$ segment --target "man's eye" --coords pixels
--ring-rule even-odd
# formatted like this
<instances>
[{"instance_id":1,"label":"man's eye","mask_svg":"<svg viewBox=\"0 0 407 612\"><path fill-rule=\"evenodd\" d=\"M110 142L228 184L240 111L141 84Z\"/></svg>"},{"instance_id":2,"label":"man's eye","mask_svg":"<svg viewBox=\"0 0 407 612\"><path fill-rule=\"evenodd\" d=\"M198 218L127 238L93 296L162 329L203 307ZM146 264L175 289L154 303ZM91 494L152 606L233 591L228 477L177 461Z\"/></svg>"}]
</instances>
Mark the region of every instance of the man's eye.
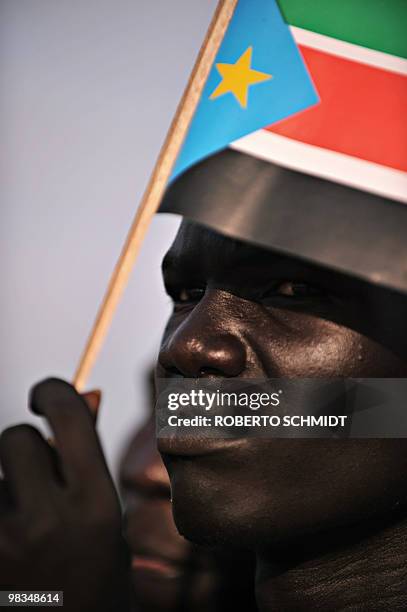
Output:
<instances>
[{"instance_id":1,"label":"man's eye","mask_svg":"<svg viewBox=\"0 0 407 612\"><path fill-rule=\"evenodd\" d=\"M189 289L183 288L178 294L175 298L174 301L180 304L187 304L196 303L201 300L205 293L205 289L201 288L193 288Z\"/></svg>"},{"instance_id":2,"label":"man's eye","mask_svg":"<svg viewBox=\"0 0 407 612\"><path fill-rule=\"evenodd\" d=\"M291 298L305 298L321 296L325 293L317 287L310 285L306 283L289 281L284 281L276 286L273 291L273 294L276 295Z\"/></svg>"}]
</instances>

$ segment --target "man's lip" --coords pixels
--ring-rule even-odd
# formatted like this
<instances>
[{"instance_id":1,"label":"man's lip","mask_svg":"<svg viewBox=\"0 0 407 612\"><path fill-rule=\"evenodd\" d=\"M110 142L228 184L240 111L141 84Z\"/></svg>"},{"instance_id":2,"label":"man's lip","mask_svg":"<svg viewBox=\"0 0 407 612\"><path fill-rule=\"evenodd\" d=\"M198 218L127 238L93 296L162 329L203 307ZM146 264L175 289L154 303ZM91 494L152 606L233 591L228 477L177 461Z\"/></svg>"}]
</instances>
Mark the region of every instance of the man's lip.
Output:
<instances>
[{"instance_id":1,"label":"man's lip","mask_svg":"<svg viewBox=\"0 0 407 612\"><path fill-rule=\"evenodd\" d=\"M182 456L186 457L205 456L225 452L239 448L245 444L245 439L214 439L191 437L173 437L171 438L158 438L157 441L158 450L163 454L171 456Z\"/></svg>"},{"instance_id":2,"label":"man's lip","mask_svg":"<svg viewBox=\"0 0 407 612\"><path fill-rule=\"evenodd\" d=\"M145 472L141 475L134 475L130 473L121 473L120 482L122 489L128 498L133 496L135 499L149 497L147 498L164 499L170 498L170 488L167 473L160 479L154 474L151 476Z\"/></svg>"},{"instance_id":3,"label":"man's lip","mask_svg":"<svg viewBox=\"0 0 407 612\"><path fill-rule=\"evenodd\" d=\"M137 572L143 571L160 575L167 578L178 578L182 572L180 566L172 561L158 556L142 554L134 554L132 557L132 569Z\"/></svg>"}]
</instances>

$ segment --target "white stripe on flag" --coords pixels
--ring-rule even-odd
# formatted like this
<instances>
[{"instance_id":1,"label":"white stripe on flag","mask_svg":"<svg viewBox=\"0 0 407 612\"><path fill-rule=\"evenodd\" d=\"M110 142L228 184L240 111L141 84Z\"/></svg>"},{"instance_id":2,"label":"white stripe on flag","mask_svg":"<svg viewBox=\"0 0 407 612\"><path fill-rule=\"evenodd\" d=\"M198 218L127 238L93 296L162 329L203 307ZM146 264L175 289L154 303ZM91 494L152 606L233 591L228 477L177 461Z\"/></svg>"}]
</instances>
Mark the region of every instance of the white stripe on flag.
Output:
<instances>
[{"instance_id":1,"label":"white stripe on flag","mask_svg":"<svg viewBox=\"0 0 407 612\"><path fill-rule=\"evenodd\" d=\"M361 63L407 76L407 60L399 57L333 38L294 26L289 26L297 44L312 48L330 54Z\"/></svg>"},{"instance_id":2,"label":"white stripe on flag","mask_svg":"<svg viewBox=\"0 0 407 612\"><path fill-rule=\"evenodd\" d=\"M233 149L296 171L302 172L340 183L405 203L407 203L407 173L393 169L350 156L307 144L279 135L264 130L260 130L234 142L230 145Z\"/></svg>"}]
</instances>

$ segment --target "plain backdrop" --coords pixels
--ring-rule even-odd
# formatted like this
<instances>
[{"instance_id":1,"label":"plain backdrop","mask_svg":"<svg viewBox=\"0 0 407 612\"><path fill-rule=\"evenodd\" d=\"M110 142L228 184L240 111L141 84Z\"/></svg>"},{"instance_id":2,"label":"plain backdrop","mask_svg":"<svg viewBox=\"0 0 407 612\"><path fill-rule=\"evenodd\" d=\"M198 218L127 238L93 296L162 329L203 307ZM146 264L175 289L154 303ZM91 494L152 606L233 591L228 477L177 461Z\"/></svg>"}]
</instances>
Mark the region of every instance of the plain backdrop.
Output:
<instances>
[{"instance_id":1,"label":"plain backdrop","mask_svg":"<svg viewBox=\"0 0 407 612\"><path fill-rule=\"evenodd\" d=\"M32 383L51 374L71 379L107 282L216 5L214 0L0 0L0 129L1 139L0 178L1 363L0 374L1 404L0 428L26 420L37 422L27 411L27 394ZM178 227L178 218L165 215L155 218L135 271L88 387L102 389L104 396L99 427L110 464L116 469L120 450L148 409L146 375L157 354L160 337L170 306L161 285L160 262Z\"/></svg>"}]
</instances>

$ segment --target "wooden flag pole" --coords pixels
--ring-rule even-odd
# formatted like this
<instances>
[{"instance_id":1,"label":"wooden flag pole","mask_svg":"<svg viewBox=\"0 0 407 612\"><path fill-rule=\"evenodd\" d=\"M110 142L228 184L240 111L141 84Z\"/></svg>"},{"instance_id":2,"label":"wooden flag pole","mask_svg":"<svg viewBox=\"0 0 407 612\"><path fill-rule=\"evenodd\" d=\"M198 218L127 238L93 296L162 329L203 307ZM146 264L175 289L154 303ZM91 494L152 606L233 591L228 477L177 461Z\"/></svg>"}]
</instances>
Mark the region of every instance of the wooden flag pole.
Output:
<instances>
[{"instance_id":1,"label":"wooden flag pole","mask_svg":"<svg viewBox=\"0 0 407 612\"><path fill-rule=\"evenodd\" d=\"M157 212L172 172L215 59L236 7L238 0L220 0L187 86L176 113L131 227L124 246L110 280L109 284L75 374L73 383L78 391L83 390L93 366L100 351L120 299L128 282L132 270L153 215Z\"/></svg>"}]
</instances>

